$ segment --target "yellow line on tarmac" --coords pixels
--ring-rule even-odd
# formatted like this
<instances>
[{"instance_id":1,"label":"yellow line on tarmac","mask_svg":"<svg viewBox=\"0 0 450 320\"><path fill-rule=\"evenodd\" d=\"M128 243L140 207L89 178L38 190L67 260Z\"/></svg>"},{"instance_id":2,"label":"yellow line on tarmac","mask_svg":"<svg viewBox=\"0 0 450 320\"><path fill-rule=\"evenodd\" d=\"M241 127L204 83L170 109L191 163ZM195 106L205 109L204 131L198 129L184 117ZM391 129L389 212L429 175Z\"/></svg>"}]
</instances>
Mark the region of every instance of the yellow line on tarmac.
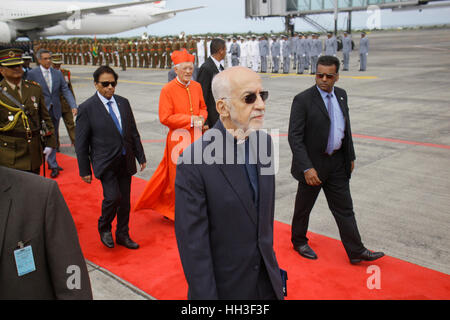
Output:
<instances>
[{"instance_id":1,"label":"yellow line on tarmac","mask_svg":"<svg viewBox=\"0 0 450 320\"><path fill-rule=\"evenodd\" d=\"M142 84L153 85L163 86L167 83L151 82L141 81L131 80L127 80L121 79L117 82L128 83ZM89 80L93 80L94 79L90 77L86 77L72 76L72 78L77 79Z\"/></svg>"}]
</instances>

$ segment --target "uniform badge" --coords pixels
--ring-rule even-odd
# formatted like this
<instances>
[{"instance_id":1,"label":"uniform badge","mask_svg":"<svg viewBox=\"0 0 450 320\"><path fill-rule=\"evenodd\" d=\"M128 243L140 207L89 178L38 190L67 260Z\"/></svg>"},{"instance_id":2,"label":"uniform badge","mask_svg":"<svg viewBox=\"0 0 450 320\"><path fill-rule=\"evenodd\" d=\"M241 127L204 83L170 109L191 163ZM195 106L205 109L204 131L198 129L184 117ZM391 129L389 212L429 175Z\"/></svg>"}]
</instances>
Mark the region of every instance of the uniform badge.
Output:
<instances>
[{"instance_id":1,"label":"uniform badge","mask_svg":"<svg viewBox=\"0 0 450 320\"><path fill-rule=\"evenodd\" d=\"M34 107L34 108L38 109L38 104L36 102L36 97L35 96L31 96L31 99L33 103Z\"/></svg>"}]
</instances>

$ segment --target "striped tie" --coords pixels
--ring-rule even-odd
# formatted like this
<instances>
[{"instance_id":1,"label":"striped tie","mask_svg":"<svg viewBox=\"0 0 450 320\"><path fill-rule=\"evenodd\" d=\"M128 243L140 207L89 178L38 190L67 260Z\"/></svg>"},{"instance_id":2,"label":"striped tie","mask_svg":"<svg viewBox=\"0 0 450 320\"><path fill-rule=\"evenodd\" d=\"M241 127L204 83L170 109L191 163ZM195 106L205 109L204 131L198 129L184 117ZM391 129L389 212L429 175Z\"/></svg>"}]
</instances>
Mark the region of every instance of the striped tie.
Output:
<instances>
[{"instance_id":1,"label":"striped tie","mask_svg":"<svg viewBox=\"0 0 450 320\"><path fill-rule=\"evenodd\" d=\"M330 121L330 129L328 138L328 142L326 152L327 153L331 155L333 153L334 149L334 137L335 125L334 112L334 108L333 104L331 100L332 96L332 94L327 94L327 100L328 98L327 105Z\"/></svg>"},{"instance_id":2,"label":"striped tie","mask_svg":"<svg viewBox=\"0 0 450 320\"><path fill-rule=\"evenodd\" d=\"M46 82L50 92L52 92L52 84L50 80L50 71L48 68L44 73L44 78Z\"/></svg>"}]
</instances>

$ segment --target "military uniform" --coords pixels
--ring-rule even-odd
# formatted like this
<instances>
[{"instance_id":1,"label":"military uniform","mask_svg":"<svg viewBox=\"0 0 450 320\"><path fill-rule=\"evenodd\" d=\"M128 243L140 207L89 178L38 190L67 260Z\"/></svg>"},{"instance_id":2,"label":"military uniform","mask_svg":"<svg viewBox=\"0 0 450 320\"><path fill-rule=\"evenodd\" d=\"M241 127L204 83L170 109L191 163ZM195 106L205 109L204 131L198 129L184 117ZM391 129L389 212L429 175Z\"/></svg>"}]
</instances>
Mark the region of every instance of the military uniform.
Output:
<instances>
[{"instance_id":1,"label":"military uniform","mask_svg":"<svg viewBox=\"0 0 450 320\"><path fill-rule=\"evenodd\" d=\"M361 35L360 45L359 47L360 63L360 67L359 71L366 71L367 65L367 59L369 48L369 41L367 37L365 32L362 32Z\"/></svg>"},{"instance_id":2,"label":"military uniform","mask_svg":"<svg viewBox=\"0 0 450 320\"><path fill-rule=\"evenodd\" d=\"M43 139L44 145L52 148L56 148L56 139L54 133L54 128L46 106L41 87L37 83L25 80L21 80L19 87L21 94L10 86L5 78L0 83L0 165L20 170L38 173L43 159L43 149L41 143L41 131L43 122L47 128L46 135ZM23 64L22 55L22 50L16 49L9 49L0 51L0 66L19 65Z\"/></svg>"},{"instance_id":3,"label":"military uniform","mask_svg":"<svg viewBox=\"0 0 450 320\"><path fill-rule=\"evenodd\" d=\"M167 40L166 45L165 54L166 52L166 64L165 68L167 69L171 69L172 65L171 55L173 51L173 48L174 44L169 40Z\"/></svg>"},{"instance_id":4,"label":"military uniform","mask_svg":"<svg viewBox=\"0 0 450 320\"><path fill-rule=\"evenodd\" d=\"M166 49L166 44L164 40L161 40L158 47L158 51L159 63L160 63L159 68L163 69L165 68L166 58L166 54L165 47Z\"/></svg>"},{"instance_id":5,"label":"military uniform","mask_svg":"<svg viewBox=\"0 0 450 320\"><path fill-rule=\"evenodd\" d=\"M64 97L64 96L61 92L60 96L61 106L61 114L70 139L72 144L75 144L75 128L74 117L70 106ZM71 82L71 75L69 70L61 68L59 69L63 74L65 80L73 96L75 97L73 89ZM55 65L61 65L62 61L61 57L57 55L52 55L52 63ZM59 150L60 143L59 138L59 134L57 137L57 147Z\"/></svg>"},{"instance_id":6,"label":"military uniform","mask_svg":"<svg viewBox=\"0 0 450 320\"><path fill-rule=\"evenodd\" d=\"M123 71L126 71L126 62L125 58L126 52L126 43L120 43L119 48L119 59L120 65Z\"/></svg>"}]
</instances>

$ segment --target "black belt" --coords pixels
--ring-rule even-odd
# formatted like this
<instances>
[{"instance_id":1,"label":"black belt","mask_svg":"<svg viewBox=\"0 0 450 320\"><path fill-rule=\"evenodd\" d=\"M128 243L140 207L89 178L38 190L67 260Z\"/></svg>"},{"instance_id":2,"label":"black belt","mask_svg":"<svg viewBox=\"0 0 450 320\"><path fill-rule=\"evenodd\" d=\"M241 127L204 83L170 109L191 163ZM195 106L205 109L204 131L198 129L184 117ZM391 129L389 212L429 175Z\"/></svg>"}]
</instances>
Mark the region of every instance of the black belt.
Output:
<instances>
[{"instance_id":1,"label":"black belt","mask_svg":"<svg viewBox=\"0 0 450 320\"><path fill-rule=\"evenodd\" d=\"M13 137L22 138L28 139L30 137L27 137L27 132L19 132L9 131L5 131L0 134L1 135ZM31 137L39 136L40 135L40 131L38 130L34 131L31 131Z\"/></svg>"}]
</instances>

